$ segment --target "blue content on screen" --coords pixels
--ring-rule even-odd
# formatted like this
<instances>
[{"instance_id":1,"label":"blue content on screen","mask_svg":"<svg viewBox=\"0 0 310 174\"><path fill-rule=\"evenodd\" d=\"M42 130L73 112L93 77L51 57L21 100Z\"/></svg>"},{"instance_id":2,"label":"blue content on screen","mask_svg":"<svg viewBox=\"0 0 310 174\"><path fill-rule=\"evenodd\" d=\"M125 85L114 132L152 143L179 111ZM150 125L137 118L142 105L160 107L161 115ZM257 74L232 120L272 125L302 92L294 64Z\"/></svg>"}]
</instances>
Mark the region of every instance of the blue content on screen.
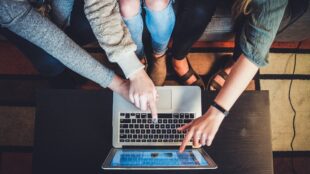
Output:
<instances>
[{"instance_id":1,"label":"blue content on screen","mask_svg":"<svg viewBox=\"0 0 310 174\"><path fill-rule=\"evenodd\" d=\"M207 166L208 164L205 159L198 150L186 150L182 153L179 153L178 150L127 150L123 149L119 150L115 153L113 160L112 158L111 166L115 167L118 166L123 167L121 166L128 167L148 167L165 166L169 167L178 166Z\"/></svg>"}]
</instances>

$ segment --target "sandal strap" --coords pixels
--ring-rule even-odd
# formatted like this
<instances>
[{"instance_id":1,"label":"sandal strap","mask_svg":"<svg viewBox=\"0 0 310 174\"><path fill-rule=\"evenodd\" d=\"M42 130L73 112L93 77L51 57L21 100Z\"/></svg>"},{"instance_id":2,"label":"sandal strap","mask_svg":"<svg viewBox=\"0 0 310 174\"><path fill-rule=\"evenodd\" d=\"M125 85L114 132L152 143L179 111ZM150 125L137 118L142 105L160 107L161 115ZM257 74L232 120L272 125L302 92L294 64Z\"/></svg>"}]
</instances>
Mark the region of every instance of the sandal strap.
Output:
<instances>
[{"instance_id":1,"label":"sandal strap","mask_svg":"<svg viewBox=\"0 0 310 174\"><path fill-rule=\"evenodd\" d=\"M212 86L216 91L219 91L222 87L219 83L214 80L212 80L209 86L210 91Z\"/></svg>"},{"instance_id":2,"label":"sandal strap","mask_svg":"<svg viewBox=\"0 0 310 174\"><path fill-rule=\"evenodd\" d=\"M224 69L220 71L216 74L220 76L225 80L228 78L228 75Z\"/></svg>"},{"instance_id":3,"label":"sandal strap","mask_svg":"<svg viewBox=\"0 0 310 174\"><path fill-rule=\"evenodd\" d=\"M195 73L191 67L189 65L189 70L182 76L180 78L181 81L185 83L191 76L195 75L196 77Z\"/></svg>"}]
</instances>

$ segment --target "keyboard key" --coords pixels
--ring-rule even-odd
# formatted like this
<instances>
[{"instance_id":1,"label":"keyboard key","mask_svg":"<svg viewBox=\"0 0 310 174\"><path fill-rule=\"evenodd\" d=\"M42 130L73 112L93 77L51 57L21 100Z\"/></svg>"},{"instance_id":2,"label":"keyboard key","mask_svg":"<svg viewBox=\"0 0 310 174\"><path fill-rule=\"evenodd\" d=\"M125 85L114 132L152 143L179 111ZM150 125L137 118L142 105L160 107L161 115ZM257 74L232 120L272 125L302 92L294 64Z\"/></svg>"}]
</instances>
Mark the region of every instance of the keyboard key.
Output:
<instances>
[{"instance_id":1,"label":"keyboard key","mask_svg":"<svg viewBox=\"0 0 310 174\"><path fill-rule=\"evenodd\" d=\"M130 129L130 133L133 134L135 133L135 130L134 129Z\"/></svg>"},{"instance_id":2,"label":"keyboard key","mask_svg":"<svg viewBox=\"0 0 310 174\"><path fill-rule=\"evenodd\" d=\"M165 128L165 126L166 125L162 124L161 123L160 128Z\"/></svg>"},{"instance_id":3,"label":"keyboard key","mask_svg":"<svg viewBox=\"0 0 310 174\"><path fill-rule=\"evenodd\" d=\"M128 113L126 113L125 118L130 118L130 114Z\"/></svg>"},{"instance_id":4,"label":"keyboard key","mask_svg":"<svg viewBox=\"0 0 310 174\"><path fill-rule=\"evenodd\" d=\"M125 132L127 135L129 133L129 129L126 129Z\"/></svg>"},{"instance_id":5,"label":"keyboard key","mask_svg":"<svg viewBox=\"0 0 310 174\"><path fill-rule=\"evenodd\" d=\"M130 142L135 142L135 139L131 139Z\"/></svg>"},{"instance_id":6,"label":"keyboard key","mask_svg":"<svg viewBox=\"0 0 310 174\"><path fill-rule=\"evenodd\" d=\"M159 124L155 124L155 128L159 128Z\"/></svg>"},{"instance_id":7,"label":"keyboard key","mask_svg":"<svg viewBox=\"0 0 310 174\"><path fill-rule=\"evenodd\" d=\"M120 116L125 116L125 113L120 113Z\"/></svg>"},{"instance_id":8,"label":"keyboard key","mask_svg":"<svg viewBox=\"0 0 310 174\"><path fill-rule=\"evenodd\" d=\"M190 119L186 119L185 118L184 123L190 123L192 121Z\"/></svg>"},{"instance_id":9,"label":"keyboard key","mask_svg":"<svg viewBox=\"0 0 310 174\"><path fill-rule=\"evenodd\" d=\"M122 128L128 128L128 124L122 124Z\"/></svg>"},{"instance_id":10,"label":"keyboard key","mask_svg":"<svg viewBox=\"0 0 310 174\"><path fill-rule=\"evenodd\" d=\"M170 127L169 123L168 125L167 123L166 128L169 129Z\"/></svg>"},{"instance_id":11,"label":"keyboard key","mask_svg":"<svg viewBox=\"0 0 310 174\"><path fill-rule=\"evenodd\" d=\"M141 118L140 117L140 113L137 113L136 116L137 119Z\"/></svg>"},{"instance_id":12,"label":"keyboard key","mask_svg":"<svg viewBox=\"0 0 310 174\"><path fill-rule=\"evenodd\" d=\"M158 119L158 123L162 123L163 120L162 119Z\"/></svg>"},{"instance_id":13,"label":"keyboard key","mask_svg":"<svg viewBox=\"0 0 310 174\"><path fill-rule=\"evenodd\" d=\"M152 134L155 134L156 132L155 128L154 130L153 128L151 131Z\"/></svg>"},{"instance_id":14,"label":"keyboard key","mask_svg":"<svg viewBox=\"0 0 310 174\"><path fill-rule=\"evenodd\" d=\"M158 118L172 118L172 114L166 113L160 113L159 115L158 113Z\"/></svg>"},{"instance_id":15,"label":"keyboard key","mask_svg":"<svg viewBox=\"0 0 310 174\"><path fill-rule=\"evenodd\" d=\"M147 114L147 118L152 118L152 116L149 112L149 114Z\"/></svg>"},{"instance_id":16,"label":"keyboard key","mask_svg":"<svg viewBox=\"0 0 310 174\"><path fill-rule=\"evenodd\" d=\"M129 119L120 119L120 123L131 123L131 120Z\"/></svg>"},{"instance_id":17,"label":"keyboard key","mask_svg":"<svg viewBox=\"0 0 310 174\"><path fill-rule=\"evenodd\" d=\"M129 127L130 128L132 129L134 126L133 124L130 124Z\"/></svg>"},{"instance_id":18,"label":"keyboard key","mask_svg":"<svg viewBox=\"0 0 310 174\"><path fill-rule=\"evenodd\" d=\"M167 132L169 134L171 134L171 129L168 129Z\"/></svg>"},{"instance_id":19,"label":"keyboard key","mask_svg":"<svg viewBox=\"0 0 310 174\"><path fill-rule=\"evenodd\" d=\"M136 129L136 134L140 134L140 130L138 129Z\"/></svg>"},{"instance_id":20,"label":"keyboard key","mask_svg":"<svg viewBox=\"0 0 310 174\"><path fill-rule=\"evenodd\" d=\"M185 118L189 118L189 114L187 112L185 115Z\"/></svg>"},{"instance_id":21,"label":"keyboard key","mask_svg":"<svg viewBox=\"0 0 310 174\"><path fill-rule=\"evenodd\" d=\"M146 114L144 113L142 113L141 116L141 118L146 118Z\"/></svg>"},{"instance_id":22,"label":"keyboard key","mask_svg":"<svg viewBox=\"0 0 310 174\"><path fill-rule=\"evenodd\" d=\"M179 114L178 113L174 113L173 116L173 118L179 118Z\"/></svg>"},{"instance_id":23,"label":"keyboard key","mask_svg":"<svg viewBox=\"0 0 310 174\"><path fill-rule=\"evenodd\" d=\"M172 119L170 119L169 118L168 123L172 123Z\"/></svg>"},{"instance_id":24,"label":"keyboard key","mask_svg":"<svg viewBox=\"0 0 310 174\"><path fill-rule=\"evenodd\" d=\"M146 132L148 134L151 132L150 129L147 129Z\"/></svg>"},{"instance_id":25,"label":"keyboard key","mask_svg":"<svg viewBox=\"0 0 310 174\"><path fill-rule=\"evenodd\" d=\"M136 123L138 121L136 119L132 119L132 123Z\"/></svg>"},{"instance_id":26,"label":"keyboard key","mask_svg":"<svg viewBox=\"0 0 310 174\"><path fill-rule=\"evenodd\" d=\"M194 119L192 118L194 118L194 114L192 113L190 113L190 118Z\"/></svg>"},{"instance_id":27,"label":"keyboard key","mask_svg":"<svg viewBox=\"0 0 310 174\"><path fill-rule=\"evenodd\" d=\"M148 124L146 124L145 127L147 129L151 126Z\"/></svg>"},{"instance_id":28,"label":"keyboard key","mask_svg":"<svg viewBox=\"0 0 310 174\"><path fill-rule=\"evenodd\" d=\"M161 130L159 129L157 129L157 134L160 134L161 132Z\"/></svg>"},{"instance_id":29,"label":"keyboard key","mask_svg":"<svg viewBox=\"0 0 310 174\"><path fill-rule=\"evenodd\" d=\"M136 124L134 125L135 129L139 128L139 124Z\"/></svg>"},{"instance_id":30,"label":"keyboard key","mask_svg":"<svg viewBox=\"0 0 310 174\"><path fill-rule=\"evenodd\" d=\"M180 116L180 118L184 118L184 113L181 113Z\"/></svg>"},{"instance_id":31,"label":"keyboard key","mask_svg":"<svg viewBox=\"0 0 310 174\"><path fill-rule=\"evenodd\" d=\"M120 139L126 139L127 137L128 136L124 134L120 134Z\"/></svg>"},{"instance_id":32,"label":"keyboard key","mask_svg":"<svg viewBox=\"0 0 310 174\"><path fill-rule=\"evenodd\" d=\"M141 132L141 134L144 134L145 133L145 129L142 129Z\"/></svg>"},{"instance_id":33,"label":"keyboard key","mask_svg":"<svg viewBox=\"0 0 310 174\"><path fill-rule=\"evenodd\" d=\"M120 129L120 133L124 133L124 129Z\"/></svg>"},{"instance_id":34,"label":"keyboard key","mask_svg":"<svg viewBox=\"0 0 310 174\"><path fill-rule=\"evenodd\" d=\"M134 139L137 139L138 136L135 134L133 136Z\"/></svg>"},{"instance_id":35,"label":"keyboard key","mask_svg":"<svg viewBox=\"0 0 310 174\"><path fill-rule=\"evenodd\" d=\"M154 124L152 124L151 123L150 128L154 128Z\"/></svg>"},{"instance_id":36,"label":"keyboard key","mask_svg":"<svg viewBox=\"0 0 310 174\"><path fill-rule=\"evenodd\" d=\"M152 123L152 119L148 119L147 122L148 123Z\"/></svg>"},{"instance_id":37,"label":"keyboard key","mask_svg":"<svg viewBox=\"0 0 310 174\"><path fill-rule=\"evenodd\" d=\"M144 128L144 124L140 124L140 128L143 129Z\"/></svg>"}]
</instances>

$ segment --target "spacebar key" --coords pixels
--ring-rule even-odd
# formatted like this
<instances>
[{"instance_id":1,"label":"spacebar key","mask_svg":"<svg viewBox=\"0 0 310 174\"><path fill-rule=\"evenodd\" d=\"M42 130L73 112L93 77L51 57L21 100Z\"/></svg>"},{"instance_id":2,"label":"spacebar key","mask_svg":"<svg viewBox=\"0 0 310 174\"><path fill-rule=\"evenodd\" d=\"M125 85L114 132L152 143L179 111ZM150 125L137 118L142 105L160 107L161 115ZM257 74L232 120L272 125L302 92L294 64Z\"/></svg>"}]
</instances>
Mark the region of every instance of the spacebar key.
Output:
<instances>
[{"instance_id":1,"label":"spacebar key","mask_svg":"<svg viewBox=\"0 0 310 174\"><path fill-rule=\"evenodd\" d=\"M172 118L172 114L168 113L159 113L158 116L158 118Z\"/></svg>"}]
</instances>

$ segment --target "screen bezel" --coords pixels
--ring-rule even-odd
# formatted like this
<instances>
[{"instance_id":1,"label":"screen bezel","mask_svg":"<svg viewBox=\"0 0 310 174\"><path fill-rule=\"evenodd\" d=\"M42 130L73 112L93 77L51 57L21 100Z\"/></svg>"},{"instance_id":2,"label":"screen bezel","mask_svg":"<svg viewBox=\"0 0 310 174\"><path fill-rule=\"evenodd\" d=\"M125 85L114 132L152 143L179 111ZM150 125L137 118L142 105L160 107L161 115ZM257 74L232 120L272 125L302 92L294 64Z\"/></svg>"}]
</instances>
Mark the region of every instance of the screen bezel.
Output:
<instances>
[{"instance_id":1,"label":"screen bezel","mask_svg":"<svg viewBox=\"0 0 310 174\"><path fill-rule=\"evenodd\" d=\"M112 163L113 158L118 150L122 150L124 149L116 148L112 148L109 153L104 162L102 165L102 169L107 170L187 170L196 169L194 170L203 169L217 169L217 165L216 164L211 158L202 148L196 149L204 158L207 161L208 165L194 166L148 166L150 167L144 166L140 167L134 166L135 167L121 166L111 166L111 161ZM139 148L131 149L134 150L144 150L146 149ZM173 150L171 149L160 149L163 150ZM130 149L125 149L128 150L132 150Z\"/></svg>"}]
</instances>

